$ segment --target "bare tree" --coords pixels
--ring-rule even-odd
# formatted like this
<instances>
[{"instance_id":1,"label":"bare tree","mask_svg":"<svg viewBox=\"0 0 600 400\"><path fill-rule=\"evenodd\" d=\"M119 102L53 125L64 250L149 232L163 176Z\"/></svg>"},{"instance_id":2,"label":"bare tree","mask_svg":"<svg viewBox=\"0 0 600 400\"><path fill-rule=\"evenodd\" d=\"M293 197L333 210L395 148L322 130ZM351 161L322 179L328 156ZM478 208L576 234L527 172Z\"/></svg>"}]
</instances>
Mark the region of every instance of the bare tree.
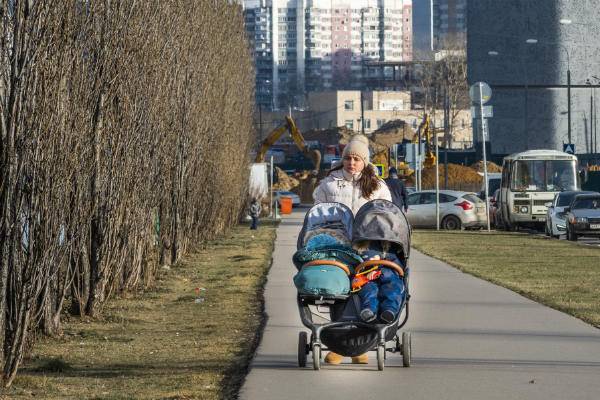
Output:
<instances>
[{"instance_id":1,"label":"bare tree","mask_svg":"<svg viewBox=\"0 0 600 400\"><path fill-rule=\"evenodd\" d=\"M60 317L64 304L70 304L73 314L95 316L112 294L151 285L158 264L167 260L174 264L193 243L213 238L235 224L246 199L250 144L254 135L252 124L254 73L243 29L241 8L228 2L145 2L101 0L96 2L39 0L15 0L0 4L1 33L0 50L0 348L5 386L11 385L23 356L33 342L32 329L51 335L61 334Z\"/></svg>"}]
</instances>

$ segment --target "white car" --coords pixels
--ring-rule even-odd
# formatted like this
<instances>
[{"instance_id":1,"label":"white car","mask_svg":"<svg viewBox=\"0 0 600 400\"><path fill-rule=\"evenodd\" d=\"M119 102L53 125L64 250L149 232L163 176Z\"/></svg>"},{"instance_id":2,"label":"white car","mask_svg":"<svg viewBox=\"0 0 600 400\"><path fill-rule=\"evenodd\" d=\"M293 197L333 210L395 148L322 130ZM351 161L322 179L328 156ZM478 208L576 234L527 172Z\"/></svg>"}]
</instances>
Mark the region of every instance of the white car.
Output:
<instances>
[{"instance_id":1,"label":"white car","mask_svg":"<svg viewBox=\"0 0 600 400\"><path fill-rule=\"evenodd\" d=\"M552 202L546 204L547 208L546 222L545 227L545 232L547 236L558 238L561 235L566 234L566 225L564 209L569 206L576 195L581 194L597 194L597 192L585 191L564 191L556 194Z\"/></svg>"},{"instance_id":2,"label":"white car","mask_svg":"<svg viewBox=\"0 0 600 400\"><path fill-rule=\"evenodd\" d=\"M273 196L274 196L274 200L279 201L281 197L288 197L292 199L292 206L297 206L301 204L301 201L299 196L295 193L288 191L274 191Z\"/></svg>"},{"instance_id":3,"label":"white car","mask_svg":"<svg viewBox=\"0 0 600 400\"><path fill-rule=\"evenodd\" d=\"M447 190L440 190L440 228L450 230L458 230L462 228L481 228L486 225L485 204L475 193ZM433 189L424 191L416 192L410 194L407 199L408 207L407 217L412 226L417 227L436 228L436 193Z\"/></svg>"}]
</instances>

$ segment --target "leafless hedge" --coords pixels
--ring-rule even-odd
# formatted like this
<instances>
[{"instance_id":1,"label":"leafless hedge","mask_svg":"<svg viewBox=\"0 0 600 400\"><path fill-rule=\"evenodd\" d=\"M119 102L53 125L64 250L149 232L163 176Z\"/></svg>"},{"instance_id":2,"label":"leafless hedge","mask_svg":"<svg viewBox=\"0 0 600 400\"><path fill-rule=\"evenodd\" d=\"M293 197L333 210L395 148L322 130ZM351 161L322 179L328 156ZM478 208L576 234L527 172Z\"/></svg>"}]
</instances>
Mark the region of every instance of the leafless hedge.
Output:
<instances>
[{"instance_id":1,"label":"leafless hedge","mask_svg":"<svg viewBox=\"0 0 600 400\"><path fill-rule=\"evenodd\" d=\"M2 27L0 54L0 346L5 386L11 385L22 357L31 345L34 329L51 335L60 333L60 317L63 312L94 316L112 294L151 285L158 264L175 262L192 244L215 236L236 222L244 201L248 171L248 151L252 138L251 114L253 105L254 75L244 35L241 10L225 1L170 1L2 0L0 4Z\"/></svg>"}]
</instances>

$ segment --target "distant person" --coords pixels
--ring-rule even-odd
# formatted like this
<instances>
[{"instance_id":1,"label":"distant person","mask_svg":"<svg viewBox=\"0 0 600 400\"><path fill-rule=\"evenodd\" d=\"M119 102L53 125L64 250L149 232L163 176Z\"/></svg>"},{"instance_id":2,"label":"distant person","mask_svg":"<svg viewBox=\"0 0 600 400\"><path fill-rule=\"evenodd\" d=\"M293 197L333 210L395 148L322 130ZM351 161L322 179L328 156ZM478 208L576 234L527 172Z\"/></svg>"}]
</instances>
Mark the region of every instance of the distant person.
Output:
<instances>
[{"instance_id":1,"label":"distant person","mask_svg":"<svg viewBox=\"0 0 600 400\"><path fill-rule=\"evenodd\" d=\"M249 210L252 221L250 228L251 230L255 230L258 228L258 224L259 218L261 211L261 206L257 199L253 198L250 205L250 210Z\"/></svg>"},{"instance_id":2,"label":"distant person","mask_svg":"<svg viewBox=\"0 0 600 400\"><path fill-rule=\"evenodd\" d=\"M385 181L391 193L392 198L392 202L406 213L408 211L408 207L407 198L408 194L403 180L399 178L397 173L397 169L392 166L389 170L389 177Z\"/></svg>"}]
</instances>

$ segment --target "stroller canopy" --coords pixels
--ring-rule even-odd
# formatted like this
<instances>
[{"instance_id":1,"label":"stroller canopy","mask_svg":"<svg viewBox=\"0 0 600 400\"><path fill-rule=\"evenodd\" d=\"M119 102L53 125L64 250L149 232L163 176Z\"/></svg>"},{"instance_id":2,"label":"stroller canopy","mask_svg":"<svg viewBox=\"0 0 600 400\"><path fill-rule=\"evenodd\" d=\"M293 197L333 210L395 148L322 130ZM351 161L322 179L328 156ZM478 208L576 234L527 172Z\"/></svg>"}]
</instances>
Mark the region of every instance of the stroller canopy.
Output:
<instances>
[{"instance_id":1,"label":"stroller canopy","mask_svg":"<svg viewBox=\"0 0 600 400\"><path fill-rule=\"evenodd\" d=\"M410 252L410 242L411 230L410 225L404 213L394 204L388 200L378 199L364 204L358 211L354 219L352 238L353 242L368 240L384 240L400 245L407 259Z\"/></svg>"},{"instance_id":2,"label":"stroller canopy","mask_svg":"<svg viewBox=\"0 0 600 400\"><path fill-rule=\"evenodd\" d=\"M352 211L346 206L340 203L320 203L312 207L307 213L305 217L302 229L298 237L297 249L303 248L305 244L305 239L308 234L313 231L325 228L338 231L343 234L350 242L352 237L353 217Z\"/></svg>"}]
</instances>

